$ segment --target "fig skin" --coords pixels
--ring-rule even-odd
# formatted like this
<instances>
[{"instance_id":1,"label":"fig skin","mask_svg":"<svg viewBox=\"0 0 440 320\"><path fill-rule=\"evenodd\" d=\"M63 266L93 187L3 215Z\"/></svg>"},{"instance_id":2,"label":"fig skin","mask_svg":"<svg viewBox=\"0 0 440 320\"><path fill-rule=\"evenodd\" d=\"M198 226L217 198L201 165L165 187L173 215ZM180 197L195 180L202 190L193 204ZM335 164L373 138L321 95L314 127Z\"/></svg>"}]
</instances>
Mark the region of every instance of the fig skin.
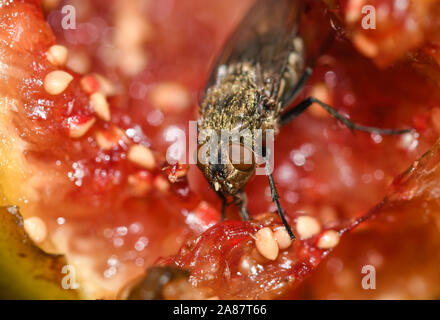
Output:
<instances>
[{"instance_id":1,"label":"fig skin","mask_svg":"<svg viewBox=\"0 0 440 320\"><path fill-rule=\"evenodd\" d=\"M69 300L78 299L80 296L77 290L73 289L62 289L63 278L67 275L63 273L63 269L67 264L65 257L61 255L49 254L45 252L35 245L25 232L23 225L23 219L17 207L12 206L8 207L0 207L0 299L22 299L43 300L48 299Z\"/></svg>"}]
</instances>

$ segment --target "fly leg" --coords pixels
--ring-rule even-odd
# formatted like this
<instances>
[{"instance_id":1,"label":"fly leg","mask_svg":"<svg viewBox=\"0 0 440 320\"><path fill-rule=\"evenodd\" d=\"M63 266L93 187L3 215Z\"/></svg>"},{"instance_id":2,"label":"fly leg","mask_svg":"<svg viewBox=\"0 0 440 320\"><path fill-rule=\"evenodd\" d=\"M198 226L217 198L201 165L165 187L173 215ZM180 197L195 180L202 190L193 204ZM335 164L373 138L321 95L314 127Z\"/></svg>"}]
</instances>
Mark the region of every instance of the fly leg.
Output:
<instances>
[{"instance_id":1,"label":"fly leg","mask_svg":"<svg viewBox=\"0 0 440 320\"><path fill-rule=\"evenodd\" d=\"M247 221L251 219L250 218L249 212L247 208L247 196L245 192L243 191L241 191L234 196L236 205L239 207L240 211L240 216L243 221Z\"/></svg>"},{"instance_id":2,"label":"fly leg","mask_svg":"<svg viewBox=\"0 0 440 320\"><path fill-rule=\"evenodd\" d=\"M224 194L220 191L216 191L216 192L218 196L221 200L222 201L221 210L221 221L224 221L226 216L226 208L228 205L227 200Z\"/></svg>"},{"instance_id":3,"label":"fly leg","mask_svg":"<svg viewBox=\"0 0 440 320\"><path fill-rule=\"evenodd\" d=\"M284 93L282 93L282 101L281 101L283 106L282 109L283 109L289 106L293 102L295 98L301 90L305 85L310 77L312 73L312 68L309 67L305 69L303 74L296 85L292 88Z\"/></svg>"},{"instance_id":4,"label":"fly leg","mask_svg":"<svg viewBox=\"0 0 440 320\"><path fill-rule=\"evenodd\" d=\"M269 163L266 159L266 173L268 177L270 186L272 201L275 202L277 207L278 213L289 235L292 240L295 240L296 238L292 230L285 217L285 215L279 201L279 195L277 191L274 179L269 166Z\"/></svg>"},{"instance_id":5,"label":"fly leg","mask_svg":"<svg viewBox=\"0 0 440 320\"><path fill-rule=\"evenodd\" d=\"M407 133L413 130L411 129L387 129L365 126L357 124L353 122L345 116L340 113L332 107L323 102L316 98L312 97L308 97L297 105L291 109L282 114L280 118L280 127L288 123L297 117L302 113L315 102L323 108L339 121L345 125L351 130L356 130L389 135L394 135Z\"/></svg>"}]
</instances>

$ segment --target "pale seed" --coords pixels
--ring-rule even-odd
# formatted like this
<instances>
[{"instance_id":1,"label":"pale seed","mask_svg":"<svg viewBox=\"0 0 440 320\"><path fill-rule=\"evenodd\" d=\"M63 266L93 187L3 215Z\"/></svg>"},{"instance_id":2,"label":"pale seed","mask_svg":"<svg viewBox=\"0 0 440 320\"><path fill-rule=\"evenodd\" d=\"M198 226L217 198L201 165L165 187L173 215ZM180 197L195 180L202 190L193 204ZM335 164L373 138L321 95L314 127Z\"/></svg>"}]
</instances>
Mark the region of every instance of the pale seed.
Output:
<instances>
[{"instance_id":1,"label":"pale seed","mask_svg":"<svg viewBox=\"0 0 440 320\"><path fill-rule=\"evenodd\" d=\"M99 92L94 92L90 97L90 99L92 107L99 118L105 121L109 121L111 119L111 115L109 105L106 98L103 94Z\"/></svg>"},{"instance_id":2,"label":"pale seed","mask_svg":"<svg viewBox=\"0 0 440 320\"><path fill-rule=\"evenodd\" d=\"M321 226L318 220L312 217L308 216L301 216L297 218L297 220L296 229L301 239L307 239L312 237L318 234L321 230Z\"/></svg>"},{"instance_id":3,"label":"pale seed","mask_svg":"<svg viewBox=\"0 0 440 320\"><path fill-rule=\"evenodd\" d=\"M285 227L280 227L274 230L274 235L275 239L277 242L280 249L282 250L286 249L291 246L292 242L292 240L289 235Z\"/></svg>"},{"instance_id":4,"label":"pale seed","mask_svg":"<svg viewBox=\"0 0 440 320\"><path fill-rule=\"evenodd\" d=\"M339 243L340 237L339 233L333 230L328 230L323 233L318 241L317 246L321 249L329 249L333 248Z\"/></svg>"},{"instance_id":5,"label":"pale seed","mask_svg":"<svg viewBox=\"0 0 440 320\"><path fill-rule=\"evenodd\" d=\"M47 233L47 229L46 225L42 219L38 217L31 217L24 220L24 228L30 238L36 243L41 243L46 239Z\"/></svg>"},{"instance_id":6,"label":"pale seed","mask_svg":"<svg viewBox=\"0 0 440 320\"><path fill-rule=\"evenodd\" d=\"M274 260L278 257L279 249L277 242L271 229L267 227L264 227L257 232L255 237L256 237L255 243L258 251L261 255L270 260Z\"/></svg>"},{"instance_id":7,"label":"pale seed","mask_svg":"<svg viewBox=\"0 0 440 320\"><path fill-rule=\"evenodd\" d=\"M92 118L87 121L79 124L77 124L71 125L69 131L69 136L72 138L80 138L86 134L88 130L92 127L96 120L95 118Z\"/></svg>"},{"instance_id":8,"label":"pale seed","mask_svg":"<svg viewBox=\"0 0 440 320\"><path fill-rule=\"evenodd\" d=\"M73 79L72 75L64 71L58 70L54 71L53 71L46 75L43 84L46 91L48 93L52 95L57 95L63 92L68 86Z\"/></svg>"},{"instance_id":9,"label":"pale seed","mask_svg":"<svg viewBox=\"0 0 440 320\"><path fill-rule=\"evenodd\" d=\"M131 147L130 148L126 157L132 162L140 166L150 170L154 168L156 163L155 164L155 159L153 153L149 148L142 145L135 145Z\"/></svg>"},{"instance_id":10,"label":"pale seed","mask_svg":"<svg viewBox=\"0 0 440 320\"><path fill-rule=\"evenodd\" d=\"M68 50L65 46L59 45L52 45L48 50L46 54L47 54L47 58L50 63L54 66L58 67L62 67L66 64L68 57Z\"/></svg>"}]
</instances>

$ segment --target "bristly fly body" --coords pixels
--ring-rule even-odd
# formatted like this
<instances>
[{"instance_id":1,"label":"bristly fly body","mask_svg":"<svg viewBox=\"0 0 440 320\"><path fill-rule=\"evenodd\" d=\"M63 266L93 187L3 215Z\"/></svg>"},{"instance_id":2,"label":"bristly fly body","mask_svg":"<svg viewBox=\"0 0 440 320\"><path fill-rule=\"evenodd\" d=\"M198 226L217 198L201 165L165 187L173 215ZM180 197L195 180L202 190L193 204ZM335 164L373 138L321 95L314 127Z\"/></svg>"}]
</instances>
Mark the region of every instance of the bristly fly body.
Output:
<instances>
[{"instance_id":1,"label":"bristly fly body","mask_svg":"<svg viewBox=\"0 0 440 320\"><path fill-rule=\"evenodd\" d=\"M250 132L272 130L276 135L280 127L297 117L313 103L317 103L331 114L338 120L352 129L385 134L401 134L410 130L382 129L355 124L328 105L313 97L309 97L295 106L288 108L303 87L311 73L311 67L306 65L305 46L297 31L302 10L302 0L257 0L228 40L217 60L207 84L200 108L200 115L198 123L199 146L207 141L200 139L200 131L209 130L220 136L222 130L250 130ZM247 198L243 188L255 173L257 156L267 159L266 155L270 150L263 149L263 154L256 154L252 144L247 143L242 139L234 142L220 140L218 149L209 151L218 161L198 162L198 166L222 200L222 219L227 205L227 197L232 197L240 209L240 215L243 220L248 220ZM272 199L276 203L279 214L291 238L295 238L282 209L271 170L267 170ZM239 157L239 161L232 162L229 152L232 146L237 147L239 151L245 153L249 148L253 154L250 160ZM266 160L266 170L269 165Z\"/></svg>"}]
</instances>

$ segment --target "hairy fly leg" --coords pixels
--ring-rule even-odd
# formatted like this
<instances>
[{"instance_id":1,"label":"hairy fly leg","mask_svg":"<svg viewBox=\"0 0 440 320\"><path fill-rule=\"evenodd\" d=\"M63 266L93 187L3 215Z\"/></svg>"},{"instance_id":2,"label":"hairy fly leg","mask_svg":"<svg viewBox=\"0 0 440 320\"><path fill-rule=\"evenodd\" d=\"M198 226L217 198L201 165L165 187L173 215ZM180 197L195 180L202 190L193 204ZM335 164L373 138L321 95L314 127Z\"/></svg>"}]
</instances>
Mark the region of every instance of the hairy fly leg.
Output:
<instances>
[{"instance_id":1,"label":"hairy fly leg","mask_svg":"<svg viewBox=\"0 0 440 320\"><path fill-rule=\"evenodd\" d=\"M282 105L282 109L283 109L289 106L294 101L295 97L299 94L306 84L311 75L313 71L311 67L307 67L299 79L298 83L293 87L289 89L281 90L284 91L283 96L281 101Z\"/></svg>"},{"instance_id":2,"label":"hairy fly leg","mask_svg":"<svg viewBox=\"0 0 440 320\"><path fill-rule=\"evenodd\" d=\"M249 212L247 208L247 196L245 192L243 191L241 191L234 195L235 204L239 207L240 211L240 216L243 221L247 221L251 219L250 218Z\"/></svg>"},{"instance_id":3,"label":"hairy fly leg","mask_svg":"<svg viewBox=\"0 0 440 320\"><path fill-rule=\"evenodd\" d=\"M312 97L308 97L291 109L282 114L279 121L280 127L288 123L297 117L305 111L309 107L315 102L323 108L339 121L345 125L351 130L356 130L374 133L389 135L394 135L407 133L413 130L411 129L386 129L380 128L361 125L355 123L340 113L332 107L316 98Z\"/></svg>"},{"instance_id":4,"label":"hairy fly leg","mask_svg":"<svg viewBox=\"0 0 440 320\"><path fill-rule=\"evenodd\" d=\"M224 194L220 191L216 191L216 193L221 200L222 201L221 210L221 221L224 221L226 216L226 208L228 205L227 200Z\"/></svg>"},{"instance_id":5,"label":"hairy fly leg","mask_svg":"<svg viewBox=\"0 0 440 320\"><path fill-rule=\"evenodd\" d=\"M296 238L292 230L285 217L284 210L283 210L279 201L279 195L277 191L274 179L270 169L270 165L268 161L266 159L265 167L266 165L266 173L268 177L270 186L272 201L275 202L277 207L278 213L289 235L292 240L295 240Z\"/></svg>"}]
</instances>

